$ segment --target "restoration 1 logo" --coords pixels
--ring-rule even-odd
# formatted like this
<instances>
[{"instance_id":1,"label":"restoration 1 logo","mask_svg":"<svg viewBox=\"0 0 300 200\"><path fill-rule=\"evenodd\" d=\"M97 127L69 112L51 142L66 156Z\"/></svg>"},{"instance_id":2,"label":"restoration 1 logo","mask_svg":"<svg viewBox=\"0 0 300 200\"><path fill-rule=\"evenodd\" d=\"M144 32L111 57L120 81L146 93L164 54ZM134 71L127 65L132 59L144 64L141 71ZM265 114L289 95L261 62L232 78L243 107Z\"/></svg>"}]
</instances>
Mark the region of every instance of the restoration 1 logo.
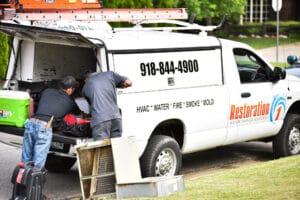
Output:
<instances>
[{"instance_id":1,"label":"restoration 1 logo","mask_svg":"<svg viewBox=\"0 0 300 200\"><path fill-rule=\"evenodd\" d=\"M284 96L278 95L276 96L275 96L271 105L270 109L270 113L269 118L271 122L274 122L282 118L283 117L286 110L286 98Z\"/></svg>"}]
</instances>

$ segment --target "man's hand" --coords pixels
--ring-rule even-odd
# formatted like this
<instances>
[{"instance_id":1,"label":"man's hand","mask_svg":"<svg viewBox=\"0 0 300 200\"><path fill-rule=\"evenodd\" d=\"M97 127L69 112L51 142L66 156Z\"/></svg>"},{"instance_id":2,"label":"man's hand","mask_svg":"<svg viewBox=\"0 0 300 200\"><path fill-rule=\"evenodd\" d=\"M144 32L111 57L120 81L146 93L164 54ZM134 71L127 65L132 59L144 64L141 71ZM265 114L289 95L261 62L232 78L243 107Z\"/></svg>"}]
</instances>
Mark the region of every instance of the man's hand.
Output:
<instances>
[{"instance_id":1,"label":"man's hand","mask_svg":"<svg viewBox=\"0 0 300 200\"><path fill-rule=\"evenodd\" d=\"M121 86L121 88L125 88L133 86L132 85L132 81L128 79L126 80L125 80Z\"/></svg>"}]
</instances>

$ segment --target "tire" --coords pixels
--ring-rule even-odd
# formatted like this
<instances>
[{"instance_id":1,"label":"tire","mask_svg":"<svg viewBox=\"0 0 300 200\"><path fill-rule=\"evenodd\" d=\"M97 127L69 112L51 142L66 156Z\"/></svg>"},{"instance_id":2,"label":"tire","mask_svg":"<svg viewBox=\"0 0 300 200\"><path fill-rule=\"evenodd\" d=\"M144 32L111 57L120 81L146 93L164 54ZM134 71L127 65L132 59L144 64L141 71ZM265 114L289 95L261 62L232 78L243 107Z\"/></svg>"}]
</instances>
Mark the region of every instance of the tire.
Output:
<instances>
[{"instance_id":1,"label":"tire","mask_svg":"<svg viewBox=\"0 0 300 200\"><path fill-rule=\"evenodd\" d=\"M277 158L289 156L294 155L296 155L300 153L300 115L298 114L287 114L287 115L284 121L284 124L279 133L274 137L273 142L273 149L274 157Z\"/></svg>"},{"instance_id":2,"label":"tire","mask_svg":"<svg viewBox=\"0 0 300 200\"><path fill-rule=\"evenodd\" d=\"M145 151L140 160L142 176L145 177L168 176L178 175L181 169L182 156L180 150L178 143L171 137L163 135L154 135L150 140L145 150Z\"/></svg>"},{"instance_id":3,"label":"tire","mask_svg":"<svg viewBox=\"0 0 300 200\"><path fill-rule=\"evenodd\" d=\"M66 172L74 165L77 159L74 157L65 156L57 154L49 153L47 157L46 163L45 166L46 169L51 172L57 172L61 173Z\"/></svg>"}]
</instances>

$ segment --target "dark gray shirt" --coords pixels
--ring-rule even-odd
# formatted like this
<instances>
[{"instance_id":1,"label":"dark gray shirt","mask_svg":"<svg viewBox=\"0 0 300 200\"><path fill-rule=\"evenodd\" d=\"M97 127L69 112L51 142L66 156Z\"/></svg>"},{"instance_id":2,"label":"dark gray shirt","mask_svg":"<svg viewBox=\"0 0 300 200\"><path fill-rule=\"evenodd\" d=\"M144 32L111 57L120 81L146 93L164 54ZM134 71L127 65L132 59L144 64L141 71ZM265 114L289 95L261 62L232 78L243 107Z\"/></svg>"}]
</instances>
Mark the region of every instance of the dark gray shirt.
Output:
<instances>
[{"instance_id":1,"label":"dark gray shirt","mask_svg":"<svg viewBox=\"0 0 300 200\"><path fill-rule=\"evenodd\" d=\"M116 88L121 86L127 78L116 73L111 71L106 72L102 72L94 74L89 78L87 82L84 86L82 90L83 96L87 98L91 106L91 116L92 114L91 127L103 122L114 119L121 118L121 115L117 103Z\"/></svg>"},{"instance_id":2,"label":"dark gray shirt","mask_svg":"<svg viewBox=\"0 0 300 200\"><path fill-rule=\"evenodd\" d=\"M49 88L45 90L42 93L38 106L37 110L33 117L47 122L51 117L53 114L54 118L54 122L53 126L55 127L63 118L66 114L71 113L78 114L81 112L80 111L74 100L63 90L61 89L55 89Z\"/></svg>"}]
</instances>

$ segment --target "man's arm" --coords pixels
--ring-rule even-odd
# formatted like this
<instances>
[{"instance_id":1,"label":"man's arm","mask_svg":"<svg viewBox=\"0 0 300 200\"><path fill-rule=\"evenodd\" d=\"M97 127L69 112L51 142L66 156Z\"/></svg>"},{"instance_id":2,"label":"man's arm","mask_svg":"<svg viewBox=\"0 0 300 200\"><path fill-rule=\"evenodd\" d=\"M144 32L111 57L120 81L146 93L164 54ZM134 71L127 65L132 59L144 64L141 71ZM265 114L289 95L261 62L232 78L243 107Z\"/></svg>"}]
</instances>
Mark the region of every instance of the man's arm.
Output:
<instances>
[{"instance_id":1,"label":"man's arm","mask_svg":"<svg viewBox=\"0 0 300 200\"><path fill-rule=\"evenodd\" d=\"M112 73L113 78L115 82L117 88L126 88L132 86L132 81L128 78L126 76L122 76L115 72L109 72Z\"/></svg>"}]
</instances>

